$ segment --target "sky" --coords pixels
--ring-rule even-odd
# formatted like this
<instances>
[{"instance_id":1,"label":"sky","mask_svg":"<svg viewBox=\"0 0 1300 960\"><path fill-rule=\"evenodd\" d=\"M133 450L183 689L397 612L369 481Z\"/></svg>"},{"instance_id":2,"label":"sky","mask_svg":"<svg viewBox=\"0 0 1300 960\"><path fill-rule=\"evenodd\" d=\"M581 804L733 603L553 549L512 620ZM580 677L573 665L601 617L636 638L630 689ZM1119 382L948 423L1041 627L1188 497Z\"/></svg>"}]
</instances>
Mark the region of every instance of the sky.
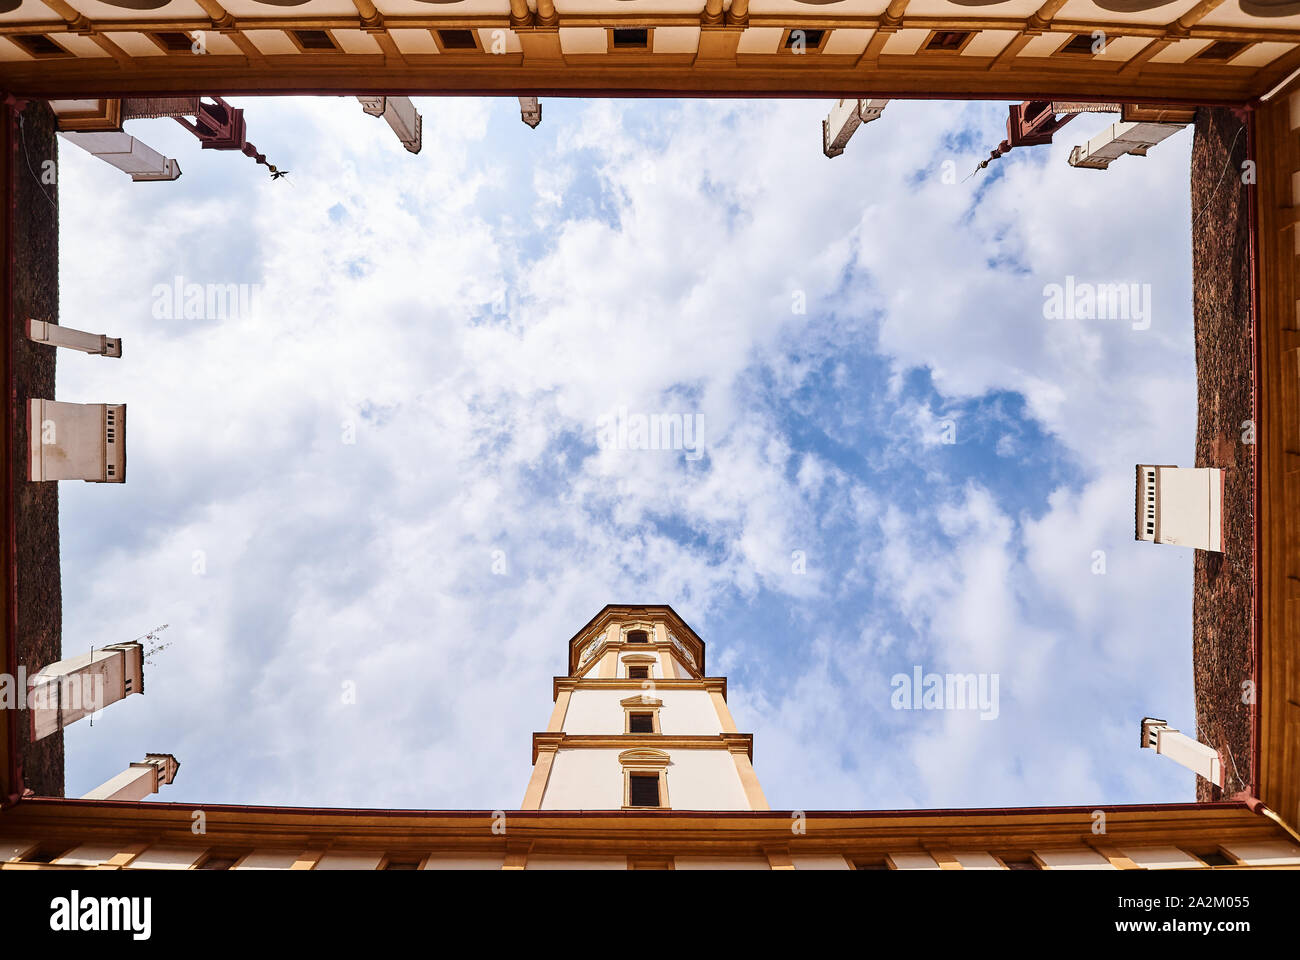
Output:
<instances>
[{"instance_id":1,"label":"sky","mask_svg":"<svg viewBox=\"0 0 1300 960\"><path fill-rule=\"evenodd\" d=\"M894 102L833 160L822 155L819 129L830 100L544 100L541 126L524 126L515 99L420 99L424 150L413 156L352 98L243 99L249 139L289 176L275 182L246 156L204 149L173 120L132 121L126 130L181 163L178 182L139 184L68 143L60 142L61 323L123 338L120 360L60 351L58 399L128 404L127 483L60 485L65 655L166 627L144 692L67 729L66 795L78 797L149 752L174 753L183 766L158 801L517 810L530 774L530 733L545 728L570 637L607 603L669 603L703 638L740 730L754 733L754 766L773 809L874 809L1194 801L1194 774L1138 748L1139 719L1150 714L1192 732L1191 550L1133 541L1135 463L1193 464L1196 399L1188 196L1190 129L1103 172L1068 167L1068 151L1118 118L1078 117L1049 146L1019 150L968 177L1005 133L1006 103ZM896 709L894 677L915 670L997 677L998 711ZM1048 308L1050 285L1135 283L1150 294L1149 315L1094 317ZM617 414L682 414L701 426L693 449L641 449L600 431ZM169 291L180 284L247 285L242 309L176 312Z\"/></svg>"}]
</instances>

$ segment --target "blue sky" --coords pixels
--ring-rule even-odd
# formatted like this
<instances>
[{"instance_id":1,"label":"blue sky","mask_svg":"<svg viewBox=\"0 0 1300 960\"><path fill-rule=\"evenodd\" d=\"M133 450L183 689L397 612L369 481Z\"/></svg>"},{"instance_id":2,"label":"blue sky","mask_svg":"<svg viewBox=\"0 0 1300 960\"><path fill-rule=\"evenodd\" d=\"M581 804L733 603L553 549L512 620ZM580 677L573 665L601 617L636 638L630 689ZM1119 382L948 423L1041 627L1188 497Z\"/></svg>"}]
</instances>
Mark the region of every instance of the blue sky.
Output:
<instances>
[{"instance_id":1,"label":"blue sky","mask_svg":"<svg viewBox=\"0 0 1300 960\"><path fill-rule=\"evenodd\" d=\"M250 140L291 176L278 182L241 155L203 150L172 120L133 122L128 130L181 163L179 182L139 185L66 143L61 147L61 323L124 337L122 360L61 355L59 399L129 403L128 484L61 486L65 653L170 626L146 692L68 730L67 795L79 796L149 750L176 753L182 773L158 798L171 801L515 809L530 774L530 733L545 726L567 639L607 602L669 602L703 636L741 728L755 733L755 766L773 808L822 809L1192 801L1193 775L1137 749L1137 722L1148 713L1194 730L1190 652L1191 552L1132 541L1134 463L1192 463L1196 414L1187 194L1190 130L1103 173L1069 168L1068 149L1117 118L1077 118L1050 147L1019 151L964 180L1005 132L1006 104L894 103L831 161L819 149L827 101L545 101L541 127L523 126L514 100L423 100L424 152L413 157L351 98L244 100ZM999 675L1000 715L892 709L890 676L924 670ZM1045 318L1043 287L1070 276L1080 282L1151 284L1152 322ZM703 453L601 448L596 423L616 409L703 416ZM188 319L154 317L152 290L179 275L188 283L260 285L247 316Z\"/></svg>"}]
</instances>

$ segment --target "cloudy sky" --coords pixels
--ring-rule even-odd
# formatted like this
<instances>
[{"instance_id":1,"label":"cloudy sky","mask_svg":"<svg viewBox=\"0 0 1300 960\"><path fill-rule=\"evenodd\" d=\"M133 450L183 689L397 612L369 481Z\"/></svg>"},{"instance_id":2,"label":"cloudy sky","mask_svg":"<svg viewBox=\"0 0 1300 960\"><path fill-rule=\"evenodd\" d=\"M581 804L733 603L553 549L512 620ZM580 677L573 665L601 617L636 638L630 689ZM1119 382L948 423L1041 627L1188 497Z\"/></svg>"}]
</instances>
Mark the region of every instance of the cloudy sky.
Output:
<instances>
[{"instance_id":1,"label":"cloudy sky","mask_svg":"<svg viewBox=\"0 0 1300 960\"><path fill-rule=\"evenodd\" d=\"M513 100L422 100L424 151L413 157L351 98L244 100L250 140L290 176L277 182L242 155L204 150L173 120L134 121L127 130L181 163L179 182L138 184L67 143L61 144L61 322L124 338L121 360L61 353L59 399L128 403L128 483L61 485L65 654L169 625L145 692L68 731L67 794L78 797L148 751L174 752L183 768L160 801L517 809L530 773L530 732L545 727L569 637L606 603L669 603L703 636L740 728L755 733L754 765L774 809L825 809L1193 801L1194 776L1138 748L1138 720L1147 713L1194 730L1190 647L1191 551L1133 542L1134 463L1193 463L1195 415L1188 193L1189 130L1103 173L1068 167L1065 155L1116 117L1077 118L1049 147L1022 150L965 179L1005 132L1006 104L894 103L831 161L819 149L827 101L544 101L544 123L530 131ZM923 671L998 675L999 712L893 710L891 677ZM1151 322L1044 316L1045 286L1075 282L1150 284ZM621 449L599 442L598 424L619 410L701 416L700 451ZM233 316L171 317L155 287L182 283L258 285L247 310Z\"/></svg>"}]
</instances>

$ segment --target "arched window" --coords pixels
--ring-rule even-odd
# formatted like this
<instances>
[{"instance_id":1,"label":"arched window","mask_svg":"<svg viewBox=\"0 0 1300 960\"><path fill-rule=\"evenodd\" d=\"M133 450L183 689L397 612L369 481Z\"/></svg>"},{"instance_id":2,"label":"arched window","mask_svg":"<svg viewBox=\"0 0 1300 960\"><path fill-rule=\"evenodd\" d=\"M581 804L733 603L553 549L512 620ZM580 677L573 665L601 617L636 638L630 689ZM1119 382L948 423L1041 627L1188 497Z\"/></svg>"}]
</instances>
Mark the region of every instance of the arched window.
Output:
<instances>
[{"instance_id":1,"label":"arched window","mask_svg":"<svg viewBox=\"0 0 1300 960\"><path fill-rule=\"evenodd\" d=\"M666 771L671 759L666 752L647 748L623 751L618 757L623 770L624 786L624 808L669 808Z\"/></svg>"}]
</instances>

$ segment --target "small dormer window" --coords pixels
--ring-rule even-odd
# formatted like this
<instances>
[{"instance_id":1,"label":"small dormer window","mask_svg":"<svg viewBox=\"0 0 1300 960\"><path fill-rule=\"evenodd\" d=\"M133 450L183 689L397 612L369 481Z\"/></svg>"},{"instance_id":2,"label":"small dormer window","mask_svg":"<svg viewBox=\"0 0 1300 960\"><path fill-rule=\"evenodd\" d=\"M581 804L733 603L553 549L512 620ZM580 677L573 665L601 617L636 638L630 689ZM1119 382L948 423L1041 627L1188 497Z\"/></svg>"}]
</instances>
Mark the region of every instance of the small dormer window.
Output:
<instances>
[{"instance_id":1,"label":"small dormer window","mask_svg":"<svg viewBox=\"0 0 1300 960\"><path fill-rule=\"evenodd\" d=\"M620 703L624 711L625 717L624 734L662 734L659 715L663 705L660 699L642 694L624 699Z\"/></svg>"},{"instance_id":2,"label":"small dormer window","mask_svg":"<svg viewBox=\"0 0 1300 960\"><path fill-rule=\"evenodd\" d=\"M670 809L669 795L666 771L671 762L670 755L664 751L646 747L624 751L618 755L623 769L623 805L624 809L641 808Z\"/></svg>"},{"instance_id":3,"label":"small dormer window","mask_svg":"<svg viewBox=\"0 0 1300 960\"><path fill-rule=\"evenodd\" d=\"M627 635L627 643L648 643L648 633L643 630L632 630Z\"/></svg>"},{"instance_id":4,"label":"small dormer window","mask_svg":"<svg viewBox=\"0 0 1300 960\"><path fill-rule=\"evenodd\" d=\"M629 774L629 807L660 807L659 778L658 774Z\"/></svg>"}]
</instances>

